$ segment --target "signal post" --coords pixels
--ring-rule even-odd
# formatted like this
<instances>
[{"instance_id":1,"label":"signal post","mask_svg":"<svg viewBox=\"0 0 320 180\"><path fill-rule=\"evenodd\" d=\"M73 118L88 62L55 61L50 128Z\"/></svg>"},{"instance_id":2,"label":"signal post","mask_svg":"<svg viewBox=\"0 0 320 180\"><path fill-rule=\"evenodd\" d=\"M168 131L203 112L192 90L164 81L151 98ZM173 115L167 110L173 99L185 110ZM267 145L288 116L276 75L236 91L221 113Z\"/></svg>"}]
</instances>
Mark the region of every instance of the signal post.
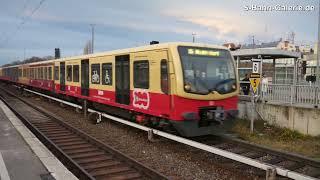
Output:
<instances>
[{"instance_id":1,"label":"signal post","mask_svg":"<svg viewBox=\"0 0 320 180\"><path fill-rule=\"evenodd\" d=\"M257 90L259 86L261 79L260 69L261 65L261 60L259 59L253 59L252 74L250 76L249 81L250 79L250 84L252 89L251 98L252 108L250 121L250 129L251 133L253 133L254 127L254 120L255 102L255 98L257 94Z\"/></svg>"}]
</instances>

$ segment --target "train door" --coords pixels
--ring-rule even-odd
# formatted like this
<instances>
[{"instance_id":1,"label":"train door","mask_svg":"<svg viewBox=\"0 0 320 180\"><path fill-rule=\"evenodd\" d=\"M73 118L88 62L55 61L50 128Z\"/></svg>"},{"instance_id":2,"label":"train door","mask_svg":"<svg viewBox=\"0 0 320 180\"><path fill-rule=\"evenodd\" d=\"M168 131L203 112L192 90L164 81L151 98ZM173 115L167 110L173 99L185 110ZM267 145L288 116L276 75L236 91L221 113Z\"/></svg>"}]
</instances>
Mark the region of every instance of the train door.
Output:
<instances>
[{"instance_id":1,"label":"train door","mask_svg":"<svg viewBox=\"0 0 320 180\"><path fill-rule=\"evenodd\" d=\"M115 93L116 95L116 101L117 103L129 105L130 103L130 64L129 59L130 61L130 56L128 55L122 55L120 56L116 56L115 59L116 65L115 69L116 73L115 75L116 87Z\"/></svg>"},{"instance_id":2,"label":"train door","mask_svg":"<svg viewBox=\"0 0 320 180\"><path fill-rule=\"evenodd\" d=\"M81 95L85 96L89 96L89 59L84 59L86 60L81 60Z\"/></svg>"},{"instance_id":3,"label":"train door","mask_svg":"<svg viewBox=\"0 0 320 180\"><path fill-rule=\"evenodd\" d=\"M65 62L60 62L60 89L61 91L65 91Z\"/></svg>"},{"instance_id":4,"label":"train door","mask_svg":"<svg viewBox=\"0 0 320 180\"><path fill-rule=\"evenodd\" d=\"M168 51L166 50L162 50L164 51L158 51L154 54L153 55L153 59L154 59L159 62L161 62L155 67L159 68L160 66L160 85L161 91L163 94L161 97L161 99L162 103L157 104L157 108L161 110L163 114L161 115L165 116L169 114L172 109L172 105L173 101L171 100L172 96L171 97L170 80L170 76ZM152 73L150 75L151 77L154 76Z\"/></svg>"}]
</instances>

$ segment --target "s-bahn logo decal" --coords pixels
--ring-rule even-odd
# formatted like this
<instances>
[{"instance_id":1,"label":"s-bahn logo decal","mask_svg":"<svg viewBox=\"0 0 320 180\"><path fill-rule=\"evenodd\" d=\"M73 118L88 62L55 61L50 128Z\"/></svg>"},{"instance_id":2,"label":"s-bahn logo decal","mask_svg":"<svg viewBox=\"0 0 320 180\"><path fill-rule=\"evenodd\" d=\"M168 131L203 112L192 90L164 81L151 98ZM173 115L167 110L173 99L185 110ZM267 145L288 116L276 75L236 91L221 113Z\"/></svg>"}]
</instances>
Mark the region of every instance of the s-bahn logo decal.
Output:
<instances>
[{"instance_id":1,"label":"s-bahn logo decal","mask_svg":"<svg viewBox=\"0 0 320 180\"><path fill-rule=\"evenodd\" d=\"M150 104L150 96L148 91L141 89L134 89L133 94L133 106L139 108L144 109L148 109Z\"/></svg>"}]
</instances>

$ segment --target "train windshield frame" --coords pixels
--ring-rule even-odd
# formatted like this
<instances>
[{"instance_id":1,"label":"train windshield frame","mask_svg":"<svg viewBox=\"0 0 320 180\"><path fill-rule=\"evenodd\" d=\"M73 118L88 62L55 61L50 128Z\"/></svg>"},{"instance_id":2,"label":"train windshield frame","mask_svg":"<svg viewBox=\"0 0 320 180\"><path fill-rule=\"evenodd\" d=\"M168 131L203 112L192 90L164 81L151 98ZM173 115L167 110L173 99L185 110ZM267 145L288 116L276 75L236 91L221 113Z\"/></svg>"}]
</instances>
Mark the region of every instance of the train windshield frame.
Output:
<instances>
[{"instance_id":1,"label":"train windshield frame","mask_svg":"<svg viewBox=\"0 0 320 180\"><path fill-rule=\"evenodd\" d=\"M185 92L190 93L205 95L212 93L215 91L221 94L225 94L230 93L236 91L236 74L232 56L228 50L222 49L208 48L200 47L178 46L178 52L180 56L183 78L184 88Z\"/></svg>"}]
</instances>

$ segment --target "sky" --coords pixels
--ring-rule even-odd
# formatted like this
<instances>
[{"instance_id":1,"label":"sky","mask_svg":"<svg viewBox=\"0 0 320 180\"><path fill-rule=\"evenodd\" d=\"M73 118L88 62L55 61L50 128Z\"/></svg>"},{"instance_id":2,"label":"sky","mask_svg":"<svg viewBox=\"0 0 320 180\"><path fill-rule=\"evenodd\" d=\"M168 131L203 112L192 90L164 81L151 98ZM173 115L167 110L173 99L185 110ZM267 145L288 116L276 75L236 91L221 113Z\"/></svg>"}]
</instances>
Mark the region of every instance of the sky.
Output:
<instances>
[{"instance_id":1,"label":"sky","mask_svg":"<svg viewBox=\"0 0 320 180\"><path fill-rule=\"evenodd\" d=\"M256 42L268 42L277 40L281 37L285 39L291 31L295 32L295 41L299 44L314 44L317 40L319 8L318 0L194 0L119 0L115 1L107 0L70 0L66 1L60 0L1 0L0 5L0 65L35 56L41 57L50 55L54 56L54 48L60 48L63 57L82 54L86 42L91 39L91 24L95 24L95 52L147 45L152 40L163 42L174 42L178 41L191 42L193 32L197 42L221 45L230 42L245 44L252 42L252 35ZM309 7L308 11L254 11L246 9L255 6L267 6L276 7L301 6L305 8Z\"/></svg>"}]
</instances>

